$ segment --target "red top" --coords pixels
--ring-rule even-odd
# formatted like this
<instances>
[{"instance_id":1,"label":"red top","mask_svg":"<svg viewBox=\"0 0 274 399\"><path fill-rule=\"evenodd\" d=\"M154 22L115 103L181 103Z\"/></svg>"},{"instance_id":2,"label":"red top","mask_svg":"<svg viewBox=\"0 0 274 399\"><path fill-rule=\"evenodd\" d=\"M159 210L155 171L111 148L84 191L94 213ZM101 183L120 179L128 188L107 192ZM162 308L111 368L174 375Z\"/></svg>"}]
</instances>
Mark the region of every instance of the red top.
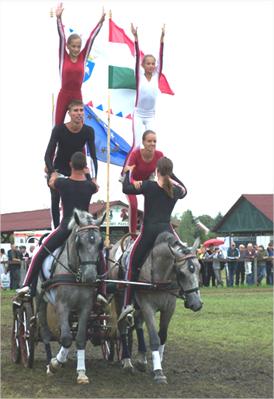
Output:
<instances>
[{"instance_id":1,"label":"red top","mask_svg":"<svg viewBox=\"0 0 274 399\"><path fill-rule=\"evenodd\" d=\"M157 160L164 156L162 152L155 149L155 153L153 158L151 161L147 162L143 159L141 154L141 150L142 149L138 148L136 150L132 151L129 157L128 163L126 164L130 165L128 166L135 165L135 167L132 172L131 177L135 180L147 180L152 173L156 170Z\"/></svg>"},{"instance_id":2,"label":"red top","mask_svg":"<svg viewBox=\"0 0 274 399\"><path fill-rule=\"evenodd\" d=\"M57 26L59 37L59 70L61 78L62 89L68 91L80 91L82 84L85 72L85 68L86 62L92 47L93 43L103 24L104 23L100 21L92 31L87 41L86 42L85 46L79 54L75 63L71 61L69 54L66 49L66 39L65 34L64 27L62 23L61 17L57 17Z\"/></svg>"}]
</instances>

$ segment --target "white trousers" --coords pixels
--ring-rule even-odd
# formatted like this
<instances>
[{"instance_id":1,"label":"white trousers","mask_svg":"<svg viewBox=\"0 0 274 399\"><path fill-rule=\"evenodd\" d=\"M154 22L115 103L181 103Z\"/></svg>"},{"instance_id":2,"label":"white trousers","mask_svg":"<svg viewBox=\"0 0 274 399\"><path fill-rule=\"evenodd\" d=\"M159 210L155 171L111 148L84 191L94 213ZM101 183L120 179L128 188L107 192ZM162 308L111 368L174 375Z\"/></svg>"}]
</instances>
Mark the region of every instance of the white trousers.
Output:
<instances>
[{"instance_id":1,"label":"white trousers","mask_svg":"<svg viewBox=\"0 0 274 399\"><path fill-rule=\"evenodd\" d=\"M140 115L135 111L134 110L133 117L133 128L135 140L134 147L140 147L140 146L142 142L142 137L143 133L147 130L151 130L157 133L155 130L155 117L144 117Z\"/></svg>"}]
</instances>

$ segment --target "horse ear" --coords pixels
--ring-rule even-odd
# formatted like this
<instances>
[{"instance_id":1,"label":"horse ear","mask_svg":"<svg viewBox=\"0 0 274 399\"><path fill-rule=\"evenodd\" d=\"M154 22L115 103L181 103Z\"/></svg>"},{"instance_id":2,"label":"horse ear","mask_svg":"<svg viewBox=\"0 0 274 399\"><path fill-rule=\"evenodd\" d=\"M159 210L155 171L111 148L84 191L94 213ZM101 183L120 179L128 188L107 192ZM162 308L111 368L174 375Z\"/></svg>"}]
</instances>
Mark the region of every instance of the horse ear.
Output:
<instances>
[{"instance_id":1,"label":"horse ear","mask_svg":"<svg viewBox=\"0 0 274 399\"><path fill-rule=\"evenodd\" d=\"M106 211L103 216L100 218L95 220L94 224L97 226L101 226L99 225L103 224L104 221L106 217Z\"/></svg>"},{"instance_id":2,"label":"horse ear","mask_svg":"<svg viewBox=\"0 0 274 399\"><path fill-rule=\"evenodd\" d=\"M80 225L80 221L79 216L77 210L74 210L74 216L75 222L79 225Z\"/></svg>"},{"instance_id":3,"label":"horse ear","mask_svg":"<svg viewBox=\"0 0 274 399\"><path fill-rule=\"evenodd\" d=\"M196 253L196 251L198 248L200 244L200 239L201 238L197 237L192 247L192 252Z\"/></svg>"}]
</instances>

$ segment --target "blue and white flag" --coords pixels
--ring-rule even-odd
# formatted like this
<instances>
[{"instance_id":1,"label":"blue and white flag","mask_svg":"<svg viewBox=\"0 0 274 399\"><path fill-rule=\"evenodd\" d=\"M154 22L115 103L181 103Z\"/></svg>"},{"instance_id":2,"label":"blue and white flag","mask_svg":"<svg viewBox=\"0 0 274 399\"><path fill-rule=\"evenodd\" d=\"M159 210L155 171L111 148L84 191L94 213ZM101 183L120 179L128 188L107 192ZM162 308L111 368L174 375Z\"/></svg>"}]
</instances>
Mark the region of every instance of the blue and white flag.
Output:
<instances>
[{"instance_id":1,"label":"blue and white flag","mask_svg":"<svg viewBox=\"0 0 274 399\"><path fill-rule=\"evenodd\" d=\"M92 127L95 133L95 137L96 155L98 160L103 162L107 162L107 135L108 127L104 121L87 105L85 105L84 110L85 124ZM110 132L110 163L119 166L123 166L127 155L130 149L130 145L120 136L111 129ZM88 152L86 156L89 156Z\"/></svg>"}]
</instances>

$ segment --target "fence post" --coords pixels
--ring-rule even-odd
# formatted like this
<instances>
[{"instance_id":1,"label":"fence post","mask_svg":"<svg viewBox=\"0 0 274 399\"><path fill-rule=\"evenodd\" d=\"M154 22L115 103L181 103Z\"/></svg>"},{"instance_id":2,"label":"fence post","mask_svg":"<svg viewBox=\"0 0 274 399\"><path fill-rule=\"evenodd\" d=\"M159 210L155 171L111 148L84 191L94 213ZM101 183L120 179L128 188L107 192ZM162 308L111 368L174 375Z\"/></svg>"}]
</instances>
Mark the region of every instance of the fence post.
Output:
<instances>
[{"instance_id":1,"label":"fence post","mask_svg":"<svg viewBox=\"0 0 274 399\"><path fill-rule=\"evenodd\" d=\"M254 284L257 284L257 259L255 256L254 261Z\"/></svg>"},{"instance_id":2,"label":"fence post","mask_svg":"<svg viewBox=\"0 0 274 399\"><path fill-rule=\"evenodd\" d=\"M21 260L20 269L20 287L22 286L27 270L27 264L26 260Z\"/></svg>"}]
</instances>

